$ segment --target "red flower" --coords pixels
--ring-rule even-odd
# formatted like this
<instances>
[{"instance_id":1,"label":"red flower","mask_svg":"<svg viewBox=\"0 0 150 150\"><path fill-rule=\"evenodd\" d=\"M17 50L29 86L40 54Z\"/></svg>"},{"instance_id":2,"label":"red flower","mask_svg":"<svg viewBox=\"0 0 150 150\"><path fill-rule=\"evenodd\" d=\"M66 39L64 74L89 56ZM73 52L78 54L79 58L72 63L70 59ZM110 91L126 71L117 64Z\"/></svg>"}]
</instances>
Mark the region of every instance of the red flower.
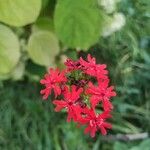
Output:
<instances>
[{"instance_id":1,"label":"red flower","mask_svg":"<svg viewBox=\"0 0 150 150\"><path fill-rule=\"evenodd\" d=\"M57 112L63 109L64 108L66 108L68 113L67 121L70 122L72 118L75 122L77 120L79 115L80 115L81 109L82 108L78 105L76 103L79 98L81 93L82 93L83 89L81 88L77 89L76 86L73 85L71 88L71 90L70 92L68 88L66 85L64 92L63 91L64 99L65 100L54 100L53 103L54 104L56 105L55 111L57 111Z\"/></svg>"},{"instance_id":2,"label":"red flower","mask_svg":"<svg viewBox=\"0 0 150 150\"><path fill-rule=\"evenodd\" d=\"M80 62L78 61L74 61L70 59L67 59L65 63L66 67L67 67L67 71L72 71L77 70L81 68Z\"/></svg>"},{"instance_id":3,"label":"red flower","mask_svg":"<svg viewBox=\"0 0 150 150\"><path fill-rule=\"evenodd\" d=\"M43 99L47 99L48 97L51 93L52 89L54 90L54 93L56 97L61 94L61 89L60 84L66 82L67 79L66 78L64 74L64 72L61 72L57 69L55 70L51 68L49 71L49 73L47 73L44 77L44 79L41 79L40 82L42 84L45 86L45 89L41 90L40 93L43 94Z\"/></svg>"},{"instance_id":4,"label":"red flower","mask_svg":"<svg viewBox=\"0 0 150 150\"><path fill-rule=\"evenodd\" d=\"M87 59L88 61L83 60L81 56L80 59L80 63L82 66L83 70L85 73L90 75L93 76L97 77L98 79L100 78L104 79L108 77L106 76L108 72L109 71L105 70L106 66L105 64L100 65L99 63L97 66L95 58L93 56L93 59L89 53Z\"/></svg>"},{"instance_id":5,"label":"red flower","mask_svg":"<svg viewBox=\"0 0 150 150\"><path fill-rule=\"evenodd\" d=\"M93 83L89 82L88 87L89 87L86 91L86 93L91 95L90 100L92 106L94 109L96 105L101 101L102 101L102 104L105 111L108 111L106 110L111 111L109 110L113 109L113 105L111 104L110 99L111 97L116 96L116 94L113 90L114 87L112 86L108 87L109 81L109 79L104 79L106 80L99 80L98 82L98 86L94 86Z\"/></svg>"},{"instance_id":6,"label":"red flower","mask_svg":"<svg viewBox=\"0 0 150 150\"><path fill-rule=\"evenodd\" d=\"M54 111L58 112L62 110L62 109L66 109L67 113L68 113L67 118L67 122L70 122L72 120L80 125L86 125L85 133L90 133L91 137L94 137L96 132L100 130L103 135L107 134L106 129L112 128L111 124L107 123L106 119L111 117L110 112L114 108L110 101L111 97L116 96L116 94L114 91L113 86L109 86L108 72L105 64L96 64L96 59L89 54L86 61L81 57L76 61L70 60L72 59L67 59L65 63L66 69L62 71L51 69L49 71L40 82L46 87L40 92L43 94L43 99L47 99L50 94L51 94L53 89L55 95L55 99L52 103L56 106ZM100 103L102 103L103 113L99 114L96 111L96 106Z\"/></svg>"},{"instance_id":7,"label":"red flower","mask_svg":"<svg viewBox=\"0 0 150 150\"><path fill-rule=\"evenodd\" d=\"M109 111L105 112L104 112L101 114L96 114L94 110L92 109L86 109L88 108L84 109L84 111L83 111L85 115L84 115L85 117L80 119L79 123L83 125L85 125L86 123L87 126L84 131L84 132L86 135L89 131L91 136L91 137L95 137L95 134L97 130L100 130L102 134L102 135L106 135L107 133L106 129L111 129L112 127L113 126L109 123L105 122L106 119L111 117L111 114L110 116Z\"/></svg>"}]
</instances>

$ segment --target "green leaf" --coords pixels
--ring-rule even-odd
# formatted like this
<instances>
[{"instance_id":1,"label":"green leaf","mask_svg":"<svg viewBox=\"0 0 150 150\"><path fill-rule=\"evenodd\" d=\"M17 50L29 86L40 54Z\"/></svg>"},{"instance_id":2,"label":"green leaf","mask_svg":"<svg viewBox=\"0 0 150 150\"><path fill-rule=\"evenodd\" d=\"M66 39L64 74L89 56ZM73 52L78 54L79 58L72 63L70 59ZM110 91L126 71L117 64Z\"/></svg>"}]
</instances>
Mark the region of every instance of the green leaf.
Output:
<instances>
[{"instance_id":1,"label":"green leaf","mask_svg":"<svg viewBox=\"0 0 150 150\"><path fill-rule=\"evenodd\" d=\"M19 61L17 65L14 67L16 68L12 68L14 69L10 71L12 72L8 72L10 73L0 75L0 80L4 80L11 79L15 81L20 80L22 79L25 71L25 66L24 62L20 61Z\"/></svg>"},{"instance_id":2,"label":"green leaf","mask_svg":"<svg viewBox=\"0 0 150 150\"><path fill-rule=\"evenodd\" d=\"M127 150L128 148L126 144L119 142L115 142L114 146L114 150Z\"/></svg>"},{"instance_id":3,"label":"green leaf","mask_svg":"<svg viewBox=\"0 0 150 150\"><path fill-rule=\"evenodd\" d=\"M7 27L1 24L0 25L0 73L1 75L9 73L16 65L18 62L20 55L19 46L19 42L17 36Z\"/></svg>"},{"instance_id":4,"label":"green leaf","mask_svg":"<svg viewBox=\"0 0 150 150\"><path fill-rule=\"evenodd\" d=\"M28 0L30 1L24 0L0 0L0 21L7 24L14 26L23 26L31 23L35 21L37 18L40 12L41 6L41 0Z\"/></svg>"},{"instance_id":5,"label":"green leaf","mask_svg":"<svg viewBox=\"0 0 150 150\"><path fill-rule=\"evenodd\" d=\"M54 17L55 30L59 38L62 42L62 43L70 48L86 49L88 48L97 42L100 34L100 24L103 20L102 14L98 8L96 4L96 1L86 0L78 0L74 1L66 0L59 0L56 6Z\"/></svg>"},{"instance_id":6,"label":"green leaf","mask_svg":"<svg viewBox=\"0 0 150 150\"><path fill-rule=\"evenodd\" d=\"M40 65L48 66L52 66L54 62L55 58L59 51L59 43L54 33L53 33L46 31L38 31L40 32L33 33L29 39L28 46L28 52L29 56L32 60L34 62Z\"/></svg>"}]
</instances>

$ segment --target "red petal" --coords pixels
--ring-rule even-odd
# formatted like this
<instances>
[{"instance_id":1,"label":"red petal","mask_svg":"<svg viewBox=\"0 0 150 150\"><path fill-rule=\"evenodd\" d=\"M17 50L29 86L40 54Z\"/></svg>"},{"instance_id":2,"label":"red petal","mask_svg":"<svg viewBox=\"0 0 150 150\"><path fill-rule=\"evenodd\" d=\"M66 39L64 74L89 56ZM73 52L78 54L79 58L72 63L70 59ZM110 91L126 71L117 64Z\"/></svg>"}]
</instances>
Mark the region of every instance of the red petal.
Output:
<instances>
[{"instance_id":1,"label":"red petal","mask_svg":"<svg viewBox=\"0 0 150 150\"><path fill-rule=\"evenodd\" d=\"M103 108L105 111L109 111L113 109L113 105L112 104L109 100L106 99L102 101L103 103Z\"/></svg>"},{"instance_id":2,"label":"red petal","mask_svg":"<svg viewBox=\"0 0 150 150\"><path fill-rule=\"evenodd\" d=\"M109 123L105 122L102 124L105 128L111 129L112 127L113 126Z\"/></svg>"},{"instance_id":3,"label":"red petal","mask_svg":"<svg viewBox=\"0 0 150 150\"><path fill-rule=\"evenodd\" d=\"M89 126L87 126L84 131L84 132L86 135L89 131L90 133L91 127Z\"/></svg>"},{"instance_id":4,"label":"red petal","mask_svg":"<svg viewBox=\"0 0 150 150\"><path fill-rule=\"evenodd\" d=\"M102 126L100 128L102 135L106 135L107 133L106 129Z\"/></svg>"},{"instance_id":5,"label":"red petal","mask_svg":"<svg viewBox=\"0 0 150 150\"><path fill-rule=\"evenodd\" d=\"M55 98L59 95L61 94L61 90L59 86L56 85L54 88Z\"/></svg>"},{"instance_id":6,"label":"red petal","mask_svg":"<svg viewBox=\"0 0 150 150\"><path fill-rule=\"evenodd\" d=\"M67 105L67 103L65 101L61 100L54 100L52 103L56 105L55 111L57 111L57 112L66 107Z\"/></svg>"},{"instance_id":7,"label":"red petal","mask_svg":"<svg viewBox=\"0 0 150 150\"><path fill-rule=\"evenodd\" d=\"M90 134L92 138L95 137L95 134L97 130L96 127L92 127Z\"/></svg>"}]
</instances>

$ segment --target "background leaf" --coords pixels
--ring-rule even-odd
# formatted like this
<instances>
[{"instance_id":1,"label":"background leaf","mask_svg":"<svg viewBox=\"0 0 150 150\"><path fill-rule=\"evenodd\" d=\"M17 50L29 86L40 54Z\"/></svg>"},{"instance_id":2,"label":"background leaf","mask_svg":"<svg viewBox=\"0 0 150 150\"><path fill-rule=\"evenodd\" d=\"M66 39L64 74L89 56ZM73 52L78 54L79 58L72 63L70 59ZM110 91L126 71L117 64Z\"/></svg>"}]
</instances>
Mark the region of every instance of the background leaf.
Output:
<instances>
[{"instance_id":1,"label":"background leaf","mask_svg":"<svg viewBox=\"0 0 150 150\"><path fill-rule=\"evenodd\" d=\"M0 25L0 74L6 74L10 72L13 68L18 63L20 55L19 46L19 42L17 36L7 27L1 24Z\"/></svg>"},{"instance_id":2,"label":"background leaf","mask_svg":"<svg viewBox=\"0 0 150 150\"><path fill-rule=\"evenodd\" d=\"M33 33L29 39L28 46L28 52L31 59L36 63L40 65L48 66L52 66L54 64L55 56L58 54L59 50L59 44L57 39L55 35L54 34L54 33L46 31L38 31L40 32Z\"/></svg>"},{"instance_id":3,"label":"background leaf","mask_svg":"<svg viewBox=\"0 0 150 150\"><path fill-rule=\"evenodd\" d=\"M101 19L101 23L103 19L99 10L96 4L96 1L86 0L78 0L74 1L66 0L59 0L56 6L54 18L55 29L57 34L58 34L59 39L61 40L63 44L71 48L87 49L88 48L92 45L96 43L100 34L100 21Z\"/></svg>"},{"instance_id":4,"label":"background leaf","mask_svg":"<svg viewBox=\"0 0 150 150\"><path fill-rule=\"evenodd\" d=\"M30 1L24 0L0 0L0 21L2 21L4 23L14 26L23 26L31 23L35 21L37 18L39 14L41 7L41 0L28 0Z\"/></svg>"}]
</instances>

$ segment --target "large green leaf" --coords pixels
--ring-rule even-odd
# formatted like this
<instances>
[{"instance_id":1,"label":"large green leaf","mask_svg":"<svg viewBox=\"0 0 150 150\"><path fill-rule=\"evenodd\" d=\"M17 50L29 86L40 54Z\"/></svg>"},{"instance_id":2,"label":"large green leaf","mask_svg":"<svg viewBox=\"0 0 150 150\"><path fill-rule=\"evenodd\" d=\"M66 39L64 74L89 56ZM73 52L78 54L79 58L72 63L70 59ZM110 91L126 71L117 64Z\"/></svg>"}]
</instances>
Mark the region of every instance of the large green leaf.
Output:
<instances>
[{"instance_id":1,"label":"large green leaf","mask_svg":"<svg viewBox=\"0 0 150 150\"><path fill-rule=\"evenodd\" d=\"M19 46L19 42L17 37L9 28L5 26L0 24L0 74L3 75L1 74L6 74L8 73L14 68L18 61L20 56Z\"/></svg>"},{"instance_id":2,"label":"large green leaf","mask_svg":"<svg viewBox=\"0 0 150 150\"><path fill-rule=\"evenodd\" d=\"M98 8L96 3L95 0L77 0L73 1L69 0L59 0L56 6L54 18L55 29L58 36L61 41L67 46L71 48L87 49L88 48L97 42L98 38L100 34L100 23L103 19L102 14Z\"/></svg>"},{"instance_id":3,"label":"large green leaf","mask_svg":"<svg viewBox=\"0 0 150 150\"><path fill-rule=\"evenodd\" d=\"M9 0L0 0L0 21L1 21L7 24L14 26L23 26L31 23L35 21L39 14L41 7L41 0Z\"/></svg>"},{"instance_id":4,"label":"large green leaf","mask_svg":"<svg viewBox=\"0 0 150 150\"><path fill-rule=\"evenodd\" d=\"M49 66L53 65L54 60L56 55L58 54L59 50L59 43L54 33L47 31L38 31L40 32L36 32L32 34L29 40L28 45L28 52L31 59L36 63L40 65Z\"/></svg>"}]
</instances>

